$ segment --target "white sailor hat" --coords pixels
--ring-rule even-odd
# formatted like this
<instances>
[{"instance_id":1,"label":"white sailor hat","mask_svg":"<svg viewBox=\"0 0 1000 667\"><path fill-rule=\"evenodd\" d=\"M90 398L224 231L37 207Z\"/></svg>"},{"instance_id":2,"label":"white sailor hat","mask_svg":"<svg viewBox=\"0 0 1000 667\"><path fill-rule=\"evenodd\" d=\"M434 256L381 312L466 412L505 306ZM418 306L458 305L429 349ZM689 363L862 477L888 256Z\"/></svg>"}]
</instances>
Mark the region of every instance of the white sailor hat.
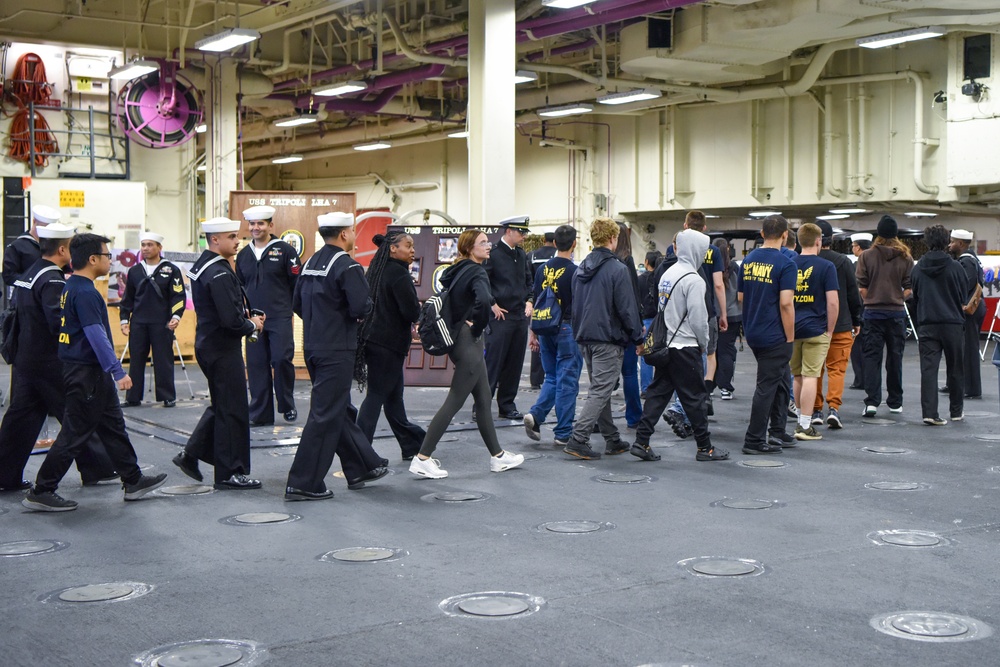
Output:
<instances>
[{"instance_id":1,"label":"white sailor hat","mask_svg":"<svg viewBox=\"0 0 1000 667\"><path fill-rule=\"evenodd\" d=\"M39 238L64 239L73 237L76 233L75 227L60 223L53 223L38 228L37 231Z\"/></svg>"},{"instance_id":2,"label":"white sailor hat","mask_svg":"<svg viewBox=\"0 0 1000 667\"><path fill-rule=\"evenodd\" d=\"M152 241L162 245L164 238L163 236L155 233L147 231L140 233L139 238L139 242L146 241Z\"/></svg>"},{"instance_id":3,"label":"white sailor hat","mask_svg":"<svg viewBox=\"0 0 1000 667\"><path fill-rule=\"evenodd\" d=\"M58 210L48 206L42 205L36 205L31 208L32 216L36 223L43 225L59 222L61 218L61 214Z\"/></svg>"},{"instance_id":4,"label":"white sailor hat","mask_svg":"<svg viewBox=\"0 0 1000 667\"><path fill-rule=\"evenodd\" d=\"M355 222L355 218L354 214L345 212L331 212L325 214L319 215L317 219L319 227L331 227L335 228L352 226Z\"/></svg>"},{"instance_id":5,"label":"white sailor hat","mask_svg":"<svg viewBox=\"0 0 1000 667\"><path fill-rule=\"evenodd\" d=\"M973 240L973 234L971 231L960 229L956 229L951 232L951 238L969 241Z\"/></svg>"},{"instance_id":6,"label":"white sailor hat","mask_svg":"<svg viewBox=\"0 0 1000 667\"><path fill-rule=\"evenodd\" d=\"M852 242L856 243L859 242L873 242L873 235L869 233L860 232L862 233L855 233L850 236Z\"/></svg>"},{"instance_id":7,"label":"white sailor hat","mask_svg":"<svg viewBox=\"0 0 1000 667\"><path fill-rule=\"evenodd\" d=\"M271 220L275 214L276 208L269 206L254 206L243 211L243 217L249 222L267 220Z\"/></svg>"},{"instance_id":8,"label":"white sailor hat","mask_svg":"<svg viewBox=\"0 0 1000 667\"><path fill-rule=\"evenodd\" d=\"M514 229L518 231L525 232L529 232L529 216L525 215L507 217L499 222L499 226L505 228Z\"/></svg>"},{"instance_id":9,"label":"white sailor hat","mask_svg":"<svg viewBox=\"0 0 1000 667\"><path fill-rule=\"evenodd\" d=\"M225 217L217 217L205 221L201 223L202 231L207 234L223 233L239 231L241 224L239 221L229 219Z\"/></svg>"}]
</instances>

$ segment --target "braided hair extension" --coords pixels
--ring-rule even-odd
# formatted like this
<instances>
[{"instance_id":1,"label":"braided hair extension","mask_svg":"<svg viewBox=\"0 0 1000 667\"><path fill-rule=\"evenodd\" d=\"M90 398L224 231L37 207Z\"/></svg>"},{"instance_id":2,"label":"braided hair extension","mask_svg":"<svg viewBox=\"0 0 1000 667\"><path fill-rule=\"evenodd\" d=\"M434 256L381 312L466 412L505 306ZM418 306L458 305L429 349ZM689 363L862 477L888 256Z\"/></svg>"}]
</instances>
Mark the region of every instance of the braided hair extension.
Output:
<instances>
[{"instance_id":1,"label":"braided hair extension","mask_svg":"<svg viewBox=\"0 0 1000 667\"><path fill-rule=\"evenodd\" d=\"M391 247L399 244L407 234L401 230L394 230L381 234L377 234L371 239L378 248L369 265L366 274L372 305L369 316L365 318L358 329L357 340L357 349L354 370L354 378L358 383L359 391L365 392L368 379L365 350L368 336L372 328L375 314L379 305L383 273L390 256Z\"/></svg>"}]
</instances>

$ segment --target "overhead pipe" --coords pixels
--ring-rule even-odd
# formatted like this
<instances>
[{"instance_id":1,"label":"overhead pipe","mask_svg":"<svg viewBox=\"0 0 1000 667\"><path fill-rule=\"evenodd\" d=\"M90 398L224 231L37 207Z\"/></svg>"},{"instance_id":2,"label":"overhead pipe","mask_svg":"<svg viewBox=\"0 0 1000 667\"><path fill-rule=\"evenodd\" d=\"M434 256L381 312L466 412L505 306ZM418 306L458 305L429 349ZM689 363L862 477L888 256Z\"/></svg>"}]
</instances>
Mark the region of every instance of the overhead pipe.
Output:
<instances>
[{"instance_id":1,"label":"overhead pipe","mask_svg":"<svg viewBox=\"0 0 1000 667\"><path fill-rule=\"evenodd\" d=\"M339 147L307 151L295 151L303 156L303 160L323 159L337 157L342 157L352 155L357 157L357 152L349 145ZM433 141L448 140L447 134L450 130L391 139L393 147L400 147L427 143ZM245 162L246 167L251 167L267 166L271 164L271 156L250 159ZM386 138L389 136L383 133L381 137Z\"/></svg>"},{"instance_id":2,"label":"overhead pipe","mask_svg":"<svg viewBox=\"0 0 1000 667\"><path fill-rule=\"evenodd\" d=\"M368 83L367 93L393 88L398 92L399 88L407 84L426 80L433 77L439 76L445 71L445 66L433 64L399 71L372 78ZM312 93L308 92L301 95L275 94L270 95L268 99L288 100L293 101L296 106L302 108L308 106L311 99L315 99ZM362 101L364 96L346 99L341 101ZM327 103L326 108L331 109L336 108Z\"/></svg>"},{"instance_id":3,"label":"overhead pipe","mask_svg":"<svg viewBox=\"0 0 1000 667\"><path fill-rule=\"evenodd\" d=\"M857 176L855 144L856 146L855 125L855 116L853 90L853 84L849 86L846 98L846 134L847 156L847 190L849 194L857 194L856 180Z\"/></svg>"}]
</instances>

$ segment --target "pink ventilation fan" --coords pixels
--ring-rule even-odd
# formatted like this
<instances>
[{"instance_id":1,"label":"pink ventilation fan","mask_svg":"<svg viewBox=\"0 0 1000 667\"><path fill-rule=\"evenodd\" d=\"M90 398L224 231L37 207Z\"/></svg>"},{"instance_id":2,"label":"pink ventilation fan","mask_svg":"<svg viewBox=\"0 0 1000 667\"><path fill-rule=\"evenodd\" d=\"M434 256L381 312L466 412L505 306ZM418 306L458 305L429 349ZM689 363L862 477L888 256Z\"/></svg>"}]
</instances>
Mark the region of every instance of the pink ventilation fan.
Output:
<instances>
[{"instance_id":1,"label":"pink ventilation fan","mask_svg":"<svg viewBox=\"0 0 1000 667\"><path fill-rule=\"evenodd\" d=\"M181 145L195 136L197 127L202 121L202 95L187 79L177 73L175 64L160 60L160 70L129 81L119 91L117 115L120 128L133 141L150 148L165 148Z\"/></svg>"}]
</instances>

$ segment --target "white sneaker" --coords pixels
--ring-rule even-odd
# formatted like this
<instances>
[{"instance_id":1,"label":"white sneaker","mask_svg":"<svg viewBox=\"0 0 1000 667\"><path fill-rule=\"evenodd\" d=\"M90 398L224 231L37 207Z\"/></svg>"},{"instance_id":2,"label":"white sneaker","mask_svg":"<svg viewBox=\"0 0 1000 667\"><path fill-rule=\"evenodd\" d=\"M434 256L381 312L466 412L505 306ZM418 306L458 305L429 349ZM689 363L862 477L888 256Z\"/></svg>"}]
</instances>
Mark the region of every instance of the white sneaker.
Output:
<instances>
[{"instance_id":1,"label":"white sneaker","mask_svg":"<svg viewBox=\"0 0 1000 667\"><path fill-rule=\"evenodd\" d=\"M414 456L409 467L409 471L416 475L433 479L440 479L448 476L448 472L440 467L440 462L436 459L431 458L424 460L419 458L419 456Z\"/></svg>"},{"instance_id":2,"label":"white sneaker","mask_svg":"<svg viewBox=\"0 0 1000 667\"><path fill-rule=\"evenodd\" d=\"M490 468L492 472L502 472L521 465L524 461L523 455L503 451L500 456L496 456L490 457Z\"/></svg>"},{"instance_id":3,"label":"white sneaker","mask_svg":"<svg viewBox=\"0 0 1000 667\"><path fill-rule=\"evenodd\" d=\"M899 414L903 412L903 410L902 406L898 406L900 407L890 408L890 413L895 414Z\"/></svg>"},{"instance_id":4,"label":"white sneaker","mask_svg":"<svg viewBox=\"0 0 1000 667\"><path fill-rule=\"evenodd\" d=\"M540 427L537 425L533 415L529 412L524 415L523 422L527 436L534 441L540 441Z\"/></svg>"}]
</instances>

